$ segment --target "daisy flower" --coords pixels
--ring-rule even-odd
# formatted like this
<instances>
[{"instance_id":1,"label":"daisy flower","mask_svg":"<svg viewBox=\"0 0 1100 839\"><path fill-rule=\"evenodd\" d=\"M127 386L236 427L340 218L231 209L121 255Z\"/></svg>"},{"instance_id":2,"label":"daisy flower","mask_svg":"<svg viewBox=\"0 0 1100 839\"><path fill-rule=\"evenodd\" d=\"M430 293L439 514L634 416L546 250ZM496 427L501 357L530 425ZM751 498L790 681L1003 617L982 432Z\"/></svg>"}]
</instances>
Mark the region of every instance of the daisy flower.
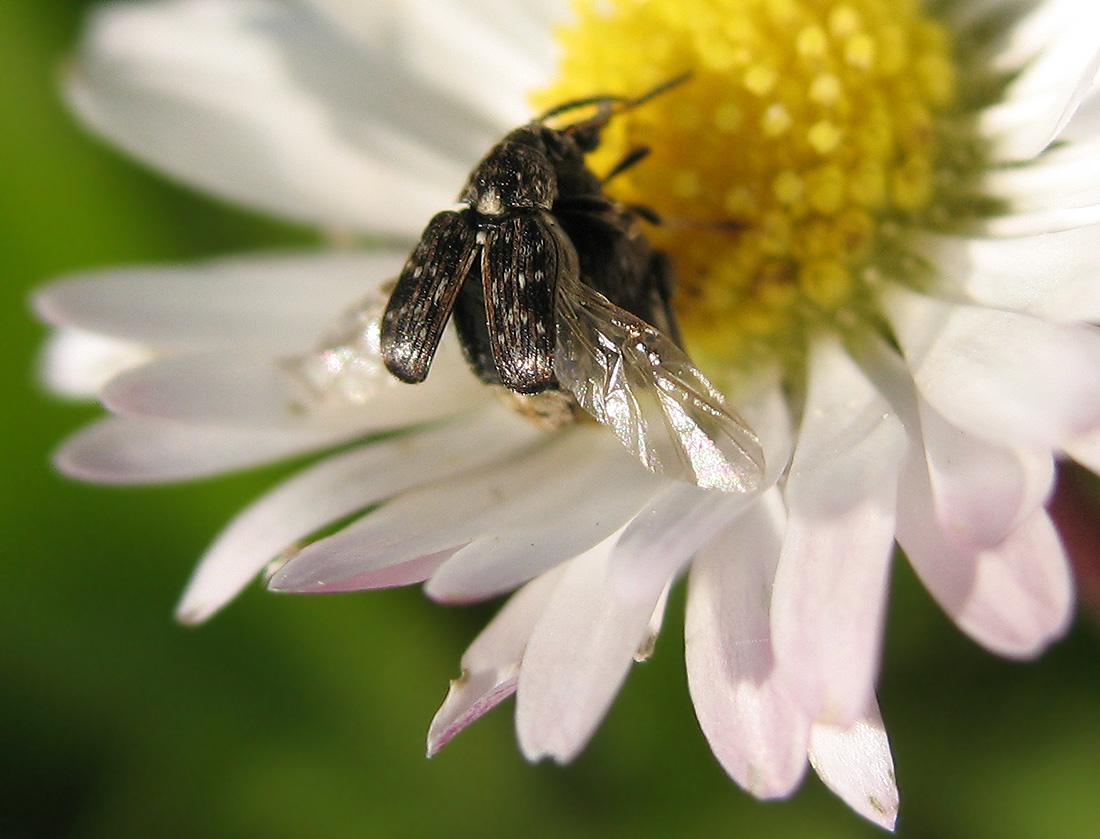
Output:
<instances>
[{"instance_id":1,"label":"daisy flower","mask_svg":"<svg viewBox=\"0 0 1100 839\"><path fill-rule=\"evenodd\" d=\"M204 621L266 567L273 590L328 593L423 583L432 599L459 604L518 590L472 645L429 732L429 753L512 693L520 745L527 758L568 761L585 746L632 666L651 652L671 585L687 575L686 658L692 701L714 754L734 780L760 799L790 795L809 765L858 813L891 828L899 805L889 747L875 698L889 572L896 544L957 627L998 655L1031 658L1064 632L1072 614L1072 577L1046 507L1059 457L1100 472L1100 213L1100 96L1096 91L1100 13L1091 0L688 0L353 2L349 0L153 0L105 5L93 17L66 87L74 109L92 129L162 172L221 197L315 227L342 245L316 252L103 272L62 280L37 294L38 313L58 328L46 351L45 378L59 393L98 397L111 415L77 434L56 455L64 473L121 484L191 479L311 452L329 452L240 513L204 556L178 608L184 622ZM642 144L652 153L608 184L619 201L650 207L668 221L650 232L676 268L676 310L690 355L758 432L767 464L764 491L729 494L657 477L640 468L604 427L587 423L548 433L502 405L467 369L448 337L428 379L415 387L385 380L369 331L340 317L394 278L430 217L451 204L473 165L508 131L558 102L600 94L633 97L689 71L691 80L611 121L589 165L601 174ZM353 336L333 364L340 398L310 410L288 397L284 360L310 354L330 333Z\"/></svg>"}]
</instances>

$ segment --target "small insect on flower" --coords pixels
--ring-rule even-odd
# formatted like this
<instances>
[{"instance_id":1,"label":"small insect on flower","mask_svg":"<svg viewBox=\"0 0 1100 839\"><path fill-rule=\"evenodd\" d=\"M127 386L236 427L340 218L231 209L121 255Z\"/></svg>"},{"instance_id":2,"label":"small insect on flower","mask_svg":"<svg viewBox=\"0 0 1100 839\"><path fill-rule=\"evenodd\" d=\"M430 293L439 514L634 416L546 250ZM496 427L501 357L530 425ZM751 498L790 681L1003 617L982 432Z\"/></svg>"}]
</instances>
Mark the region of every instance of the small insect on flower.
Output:
<instances>
[{"instance_id":1,"label":"small insect on flower","mask_svg":"<svg viewBox=\"0 0 1100 839\"><path fill-rule=\"evenodd\" d=\"M523 412L553 427L574 420L581 408L610 429L648 470L710 489L749 493L761 486L765 460L756 436L679 346L679 334L671 304L673 281L667 258L650 244L640 222L650 212L612 200L603 189L606 180L645 158L645 147L630 154L602 180L586 166L585 155L598 147L602 130L612 118L687 80L683 75L634 98L600 96L563 103L507 135L474 169L458 199L467 208L440 212L431 220L397 280L388 303L370 299L350 315L351 323L314 355L292 361L289 367L325 398L335 388L346 395L381 375L380 355L386 369L401 382L424 382L452 314L465 359L483 382L503 389ZM548 126L548 121L579 108L596 112L559 130Z\"/></svg>"}]
</instances>

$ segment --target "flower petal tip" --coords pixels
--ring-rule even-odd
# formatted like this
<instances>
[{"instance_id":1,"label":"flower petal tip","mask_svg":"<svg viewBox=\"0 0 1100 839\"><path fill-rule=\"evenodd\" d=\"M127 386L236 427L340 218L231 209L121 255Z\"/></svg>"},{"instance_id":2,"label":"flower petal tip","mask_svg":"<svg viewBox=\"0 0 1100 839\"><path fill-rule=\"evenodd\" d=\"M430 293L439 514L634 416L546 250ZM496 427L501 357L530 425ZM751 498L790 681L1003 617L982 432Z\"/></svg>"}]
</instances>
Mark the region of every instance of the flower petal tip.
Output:
<instances>
[{"instance_id":1,"label":"flower petal tip","mask_svg":"<svg viewBox=\"0 0 1100 839\"><path fill-rule=\"evenodd\" d=\"M857 813L872 822L890 831L894 831L900 802L889 742L876 706L865 717L852 726L844 728L819 723L812 728L809 755L810 763L824 784Z\"/></svg>"},{"instance_id":2,"label":"flower petal tip","mask_svg":"<svg viewBox=\"0 0 1100 839\"><path fill-rule=\"evenodd\" d=\"M201 584L199 580L193 580L191 584L186 588L177 605L173 616L177 622L185 626L196 626L207 621L215 614L230 600L237 594L236 589L219 597L209 590L209 586Z\"/></svg>"},{"instance_id":3,"label":"flower petal tip","mask_svg":"<svg viewBox=\"0 0 1100 839\"><path fill-rule=\"evenodd\" d=\"M872 797L867 800L867 806L863 808L857 808L857 812L869 820L890 832L895 832L899 806L899 800L895 798L884 802Z\"/></svg>"},{"instance_id":4,"label":"flower petal tip","mask_svg":"<svg viewBox=\"0 0 1100 839\"><path fill-rule=\"evenodd\" d=\"M453 735L437 732L430 728L426 742L426 752L425 756L428 760L434 758L452 738Z\"/></svg>"},{"instance_id":5,"label":"flower petal tip","mask_svg":"<svg viewBox=\"0 0 1100 839\"><path fill-rule=\"evenodd\" d=\"M998 644L986 642L986 646L994 653L1004 658L1022 662L1033 661L1041 656L1055 643L1065 637L1071 627L1076 611L1071 607L1066 613L1060 623L1038 637L1031 637L1005 640Z\"/></svg>"},{"instance_id":6,"label":"flower petal tip","mask_svg":"<svg viewBox=\"0 0 1100 839\"><path fill-rule=\"evenodd\" d=\"M212 615L214 611L202 605L190 603L183 601L179 606L175 612L174 616L177 622L185 626L196 626L204 622Z\"/></svg>"},{"instance_id":7,"label":"flower petal tip","mask_svg":"<svg viewBox=\"0 0 1100 839\"><path fill-rule=\"evenodd\" d=\"M491 669L478 672L463 671L462 675L451 681L447 696L430 724L427 739L427 757L431 758L438 753L460 732L515 692L518 679L518 665L501 669Z\"/></svg>"},{"instance_id":8,"label":"flower petal tip","mask_svg":"<svg viewBox=\"0 0 1100 839\"><path fill-rule=\"evenodd\" d=\"M579 738L573 733L553 726L543 726L534 731L527 730L534 726L524 726L520 715L517 711L517 737L521 753L527 762L534 764L546 761L551 761L559 766L569 765L586 748L591 738L591 731L587 737Z\"/></svg>"},{"instance_id":9,"label":"flower petal tip","mask_svg":"<svg viewBox=\"0 0 1100 839\"><path fill-rule=\"evenodd\" d=\"M555 754L550 748L537 747L527 748L521 743L521 752L525 760L529 763L534 764L549 760L560 766L564 766L570 762L570 758Z\"/></svg>"}]
</instances>

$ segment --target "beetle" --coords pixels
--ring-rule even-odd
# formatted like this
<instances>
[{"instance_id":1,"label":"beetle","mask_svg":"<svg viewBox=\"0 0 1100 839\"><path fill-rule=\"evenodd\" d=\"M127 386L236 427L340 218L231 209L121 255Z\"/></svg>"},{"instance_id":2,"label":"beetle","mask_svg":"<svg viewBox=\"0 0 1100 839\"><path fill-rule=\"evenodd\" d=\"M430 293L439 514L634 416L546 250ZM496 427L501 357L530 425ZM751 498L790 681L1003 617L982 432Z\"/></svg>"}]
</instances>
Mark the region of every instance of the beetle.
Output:
<instances>
[{"instance_id":1,"label":"beetle","mask_svg":"<svg viewBox=\"0 0 1100 839\"><path fill-rule=\"evenodd\" d=\"M431 220L401 274L382 318L381 349L386 367L403 382L416 383L425 379L446 322L452 314L466 358L482 380L520 394L533 394L559 387L554 371L559 281L577 277L619 306L676 338L675 320L670 307L671 283L665 255L653 249L638 222L638 212L608 198L601 180L585 165L584 154L597 148L601 130L614 113L638 105L683 80L679 77L628 103L605 96L567 102L508 134L476 165L458 199L467 209L442 211ZM547 125L550 118L587 104L599 107L595 116L557 130ZM644 157L644 149L616 167L616 174Z\"/></svg>"},{"instance_id":2,"label":"beetle","mask_svg":"<svg viewBox=\"0 0 1100 839\"><path fill-rule=\"evenodd\" d=\"M531 413L558 426L583 410L607 426L649 470L709 488L741 493L761 488L765 458L756 436L682 350L672 303L673 284L667 256L651 245L640 221L656 219L650 211L616 202L604 190L606 180L645 159L645 147L631 153L603 179L585 163L585 155L598 147L601 131L614 116L640 105L688 79L685 74L634 98L599 96L563 103L508 134L476 165L458 199L464 209L442 211L432 218L401 272L383 309L365 317L386 369L399 380L413 385L425 380L448 321L453 318L464 357L483 382L500 388ZM582 107L596 113L558 129L550 121Z\"/></svg>"}]
</instances>

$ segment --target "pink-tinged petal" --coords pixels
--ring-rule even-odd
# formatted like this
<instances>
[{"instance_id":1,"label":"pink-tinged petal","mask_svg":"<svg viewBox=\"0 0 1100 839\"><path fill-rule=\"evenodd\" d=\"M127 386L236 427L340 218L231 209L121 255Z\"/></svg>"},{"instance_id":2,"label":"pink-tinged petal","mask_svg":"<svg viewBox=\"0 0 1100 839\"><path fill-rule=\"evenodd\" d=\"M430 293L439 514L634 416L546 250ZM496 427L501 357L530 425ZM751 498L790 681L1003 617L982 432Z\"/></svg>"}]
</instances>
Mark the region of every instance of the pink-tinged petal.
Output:
<instances>
[{"instance_id":1,"label":"pink-tinged petal","mask_svg":"<svg viewBox=\"0 0 1100 839\"><path fill-rule=\"evenodd\" d=\"M478 537L462 548L437 571L425 588L428 595L439 602L458 603L481 600L508 591L552 567L590 549L632 518L667 482L641 469L635 460L603 429L591 429L583 448L562 449L541 473L530 473L534 484L508 493L506 503L498 501L480 527Z\"/></svg>"},{"instance_id":2,"label":"pink-tinged petal","mask_svg":"<svg viewBox=\"0 0 1100 839\"><path fill-rule=\"evenodd\" d=\"M728 530L697 554L690 572L685 632L685 654L690 692L700 725L718 761L737 783L759 799L789 796L805 772L809 725L805 711L788 697L776 676L769 621L772 581L780 548L785 516L778 490L772 489Z\"/></svg>"},{"instance_id":3,"label":"pink-tinged petal","mask_svg":"<svg viewBox=\"0 0 1100 839\"><path fill-rule=\"evenodd\" d=\"M1100 254L1095 246L1100 230L1100 224L1080 228L1014 239L979 239L933 235L925 235L923 250L935 259L941 294L954 294L992 308L1007 309L1056 321L1073 322L1100 320L1100 285L1095 279L1100 269Z\"/></svg>"},{"instance_id":4,"label":"pink-tinged petal","mask_svg":"<svg viewBox=\"0 0 1100 839\"><path fill-rule=\"evenodd\" d=\"M147 3L115 3L100 8L90 19L86 39L67 84L70 103L90 126L138 158L187 183L231 200L309 224L414 236L435 211L451 202L471 167L504 131L493 115L455 98L414 73L406 54L419 44L416 15L390 14L392 26L371 50L305 5L279 0L161 0ZM370 18L375 4L362 4L361 14ZM380 4L379 8L404 12L400 4Z\"/></svg>"},{"instance_id":5,"label":"pink-tinged petal","mask_svg":"<svg viewBox=\"0 0 1100 839\"><path fill-rule=\"evenodd\" d=\"M434 553L420 555L404 561L369 569L336 583L324 589L324 593L341 593L402 587L423 583L434 575L439 568L453 553L453 549L447 549ZM276 591L280 589L270 585L269 590Z\"/></svg>"},{"instance_id":6,"label":"pink-tinged petal","mask_svg":"<svg viewBox=\"0 0 1100 839\"><path fill-rule=\"evenodd\" d=\"M65 474L84 481L113 484L143 484L198 479L272 462L334 445L346 439L347 433L320 430L281 431L188 425L163 421L107 417L85 427L69 438L54 455L54 465Z\"/></svg>"},{"instance_id":7,"label":"pink-tinged petal","mask_svg":"<svg viewBox=\"0 0 1100 839\"><path fill-rule=\"evenodd\" d=\"M921 430L937 524L946 540L963 549L994 548L1046 501L1052 483L1054 463L1049 451L994 446L947 423L922 400L921 407Z\"/></svg>"},{"instance_id":8,"label":"pink-tinged petal","mask_svg":"<svg viewBox=\"0 0 1100 839\"><path fill-rule=\"evenodd\" d=\"M95 399L107 382L123 372L140 366L152 360L153 352L146 346L77 329L64 328L54 332L49 338L40 358L39 366L41 382L55 395L73 399Z\"/></svg>"},{"instance_id":9,"label":"pink-tinged petal","mask_svg":"<svg viewBox=\"0 0 1100 839\"><path fill-rule=\"evenodd\" d=\"M447 697L432 721L427 738L427 757L432 758L461 731L515 693L518 682L519 662L515 661L511 665L476 671L464 671L458 679L452 680Z\"/></svg>"},{"instance_id":10,"label":"pink-tinged petal","mask_svg":"<svg viewBox=\"0 0 1100 839\"><path fill-rule=\"evenodd\" d=\"M911 456L923 458L929 481L935 523L944 539L964 551L996 547L1045 502L1052 484L1054 462L1049 450L995 445L948 422L923 397L910 393L916 404L916 422L910 426ZM899 374L904 376L904 367L898 363Z\"/></svg>"},{"instance_id":11,"label":"pink-tinged petal","mask_svg":"<svg viewBox=\"0 0 1100 839\"><path fill-rule=\"evenodd\" d=\"M277 430L359 429L363 433L429 422L468 410L484 403L491 395L460 358L456 341L444 341L427 381L412 387L390 379L362 405L340 405L337 411L303 405L294 382L272 356L224 351L165 358L127 372L113 379L100 394L104 405L113 412L125 416L232 427Z\"/></svg>"},{"instance_id":12,"label":"pink-tinged petal","mask_svg":"<svg viewBox=\"0 0 1100 839\"><path fill-rule=\"evenodd\" d=\"M529 442L537 431L500 409L430 431L386 440L333 456L300 473L251 504L230 523L201 559L176 611L180 621L200 623L228 602L271 561L294 550L298 543L325 526L411 488L446 479L503 457ZM414 581L418 582L436 570L432 565L404 569L405 574L425 574ZM387 580L376 580L379 587L402 584L393 576Z\"/></svg>"},{"instance_id":13,"label":"pink-tinged petal","mask_svg":"<svg viewBox=\"0 0 1100 839\"><path fill-rule=\"evenodd\" d=\"M912 458L922 459L929 479L935 521L943 537L964 551L995 547L1045 503L1053 477L1053 459L1048 449L1009 448L992 444L949 423L918 394L908 370L897 352L882 342L865 341L863 345L863 365L906 427Z\"/></svg>"},{"instance_id":14,"label":"pink-tinged petal","mask_svg":"<svg viewBox=\"0 0 1100 839\"><path fill-rule=\"evenodd\" d=\"M858 717L872 693L877 670L893 537L897 474L907 444L902 424L853 361L830 339L819 339L812 349L807 403L785 493L789 516L775 581L772 620L776 657L786 682L811 718L846 725Z\"/></svg>"},{"instance_id":15,"label":"pink-tinged petal","mask_svg":"<svg viewBox=\"0 0 1100 839\"><path fill-rule=\"evenodd\" d=\"M1019 658L1035 656L1064 633L1074 606L1072 581L1063 549L1045 511L1037 510L994 548L967 551L946 539L934 519L927 474L923 463L911 458L904 468L899 493L897 539L923 583L960 628L989 649L1001 655Z\"/></svg>"},{"instance_id":16,"label":"pink-tinged petal","mask_svg":"<svg viewBox=\"0 0 1100 839\"><path fill-rule=\"evenodd\" d=\"M403 252L284 254L213 260L184 266L117 269L85 273L62 279L36 292L33 301L37 314L48 322L136 342L164 351L243 350L290 354L314 348L327 328L348 308L397 275L408 252Z\"/></svg>"},{"instance_id":17,"label":"pink-tinged petal","mask_svg":"<svg viewBox=\"0 0 1100 839\"><path fill-rule=\"evenodd\" d=\"M870 709L863 718L846 727L817 724L812 727L810 738L810 762L823 782L855 811L869 820L889 830L894 829L899 806L899 799L889 741L877 706L872 697Z\"/></svg>"},{"instance_id":18,"label":"pink-tinged petal","mask_svg":"<svg viewBox=\"0 0 1100 839\"><path fill-rule=\"evenodd\" d=\"M642 644L635 652L633 658L636 663L643 663L649 660L656 650L656 643L663 626L669 594L676 579L669 579L656 603L648 625L645 639Z\"/></svg>"},{"instance_id":19,"label":"pink-tinged petal","mask_svg":"<svg viewBox=\"0 0 1100 839\"><path fill-rule=\"evenodd\" d=\"M638 586L647 591L650 585L642 578L652 573L665 578L674 569L733 522L746 508L758 502L759 494L732 494L703 490L694 486L677 482L670 485L641 510L625 530L612 559L612 572L627 597ZM787 468L792 444L789 414L783 392L772 377L765 374L762 378L766 383L758 389L753 398L738 406L745 419L758 433L766 458L765 487L773 486Z\"/></svg>"},{"instance_id":20,"label":"pink-tinged petal","mask_svg":"<svg viewBox=\"0 0 1100 839\"><path fill-rule=\"evenodd\" d=\"M1100 65L1100 54L1094 34L1100 29L1100 8L1090 0L1045 0L1010 30L1006 45L996 62L999 68L1009 72L1020 71L1007 88L1002 101L984 112L981 123L982 132L996 140L995 154L1002 160L1026 160L1035 156L1057 138L1091 90Z\"/></svg>"},{"instance_id":21,"label":"pink-tinged petal","mask_svg":"<svg viewBox=\"0 0 1100 839\"><path fill-rule=\"evenodd\" d=\"M654 588L625 600L609 577L609 559L617 537L613 536L570 562L529 640L519 678L516 717L517 732L522 753L531 761L550 758L562 764L573 759L586 745L614 699L640 649L647 650L653 613L670 581L651 578Z\"/></svg>"},{"instance_id":22,"label":"pink-tinged petal","mask_svg":"<svg viewBox=\"0 0 1100 839\"><path fill-rule=\"evenodd\" d=\"M884 298L886 309L921 394L946 420L973 434L1012 447L1053 447L1100 424L1100 330L1090 325L1052 323L1018 313L951 304L895 287Z\"/></svg>"},{"instance_id":23,"label":"pink-tinged petal","mask_svg":"<svg viewBox=\"0 0 1100 839\"><path fill-rule=\"evenodd\" d=\"M570 559L603 539L639 508L640 501L630 502L630 485L612 470L621 453L599 428L577 428L475 472L431 484L403 494L339 532L312 545L294 557L272 578L271 588L307 593L349 589L365 574L430 555L464 556L440 586L447 596L456 591L464 592L463 601L499 593L502 587L512 589L558 563ZM621 455L643 482L653 479L625 455ZM428 592L439 598L434 577Z\"/></svg>"},{"instance_id":24,"label":"pink-tinged petal","mask_svg":"<svg viewBox=\"0 0 1100 839\"><path fill-rule=\"evenodd\" d=\"M458 733L515 692L522 658L529 638L564 570L558 567L534 579L511 597L492 621L467 650L461 661L462 675L452 682L447 696L431 723L427 740L428 757L434 756Z\"/></svg>"},{"instance_id":25,"label":"pink-tinged petal","mask_svg":"<svg viewBox=\"0 0 1100 839\"><path fill-rule=\"evenodd\" d=\"M655 576L666 579L700 548L724 530L746 510L759 502L759 495L734 494L702 489L695 486L677 482L668 486L651 502L643 507L626 527L611 560L610 574L622 597L628 598L640 592L648 592L652 587L650 577Z\"/></svg>"}]
</instances>

